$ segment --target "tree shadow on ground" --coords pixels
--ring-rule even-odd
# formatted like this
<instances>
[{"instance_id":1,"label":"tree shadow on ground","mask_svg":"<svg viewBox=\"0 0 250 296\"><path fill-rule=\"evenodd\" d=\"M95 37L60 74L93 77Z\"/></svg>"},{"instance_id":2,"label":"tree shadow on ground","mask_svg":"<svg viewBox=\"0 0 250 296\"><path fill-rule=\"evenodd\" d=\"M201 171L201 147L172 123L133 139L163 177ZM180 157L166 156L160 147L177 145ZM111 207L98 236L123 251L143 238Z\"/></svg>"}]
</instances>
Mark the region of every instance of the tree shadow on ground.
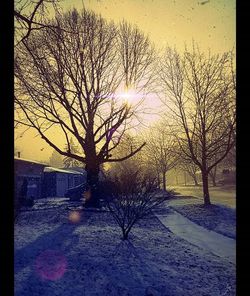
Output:
<instances>
[{"instance_id":1,"label":"tree shadow on ground","mask_svg":"<svg viewBox=\"0 0 250 296\"><path fill-rule=\"evenodd\" d=\"M94 214L86 224L78 224L79 228L72 234L74 225L68 225L68 229L64 230L59 227L54 235L49 236L47 247L54 248L53 240L57 246L55 238L59 240L59 248L67 258L67 267L65 273L59 278L55 280L42 279L36 272L33 261L29 260L30 267L25 278L22 269L16 280L15 296L54 296L58 295L69 296L88 296L93 295L108 296L125 295L142 296L147 295L192 296L195 288L196 295L206 295L220 295L219 290L224 291L226 275L221 271L225 269L223 263L213 270L217 263L212 260L206 263L205 270L200 268L206 260L201 255L191 248L188 243L181 242L172 236L154 216L149 219L141 220L138 227L132 230L129 243L120 241L120 233L115 224L111 222L109 215L104 214L100 215ZM217 275L225 279L219 288L214 287L214 280L217 284ZM22 249L24 255L33 249L29 244L29 250L27 247ZM193 267L195 274L188 274ZM79 242L78 237L72 238L75 234L79 234ZM38 248L39 240L33 247ZM232 285L232 279L228 283ZM47 243L44 236L44 243ZM204 276L204 272L209 275Z\"/></svg>"},{"instance_id":2,"label":"tree shadow on ground","mask_svg":"<svg viewBox=\"0 0 250 296\"><path fill-rule=\"evenodd\" d=\"M43 251L48 249L59 250L63 251L65 253L74 245L78 243L78 235L71 235L77 226L77 224L63 224L50 232L45 234L38 238L33 242L22 248L16 251L14 255L15 267L15 273L18 273L21 269L26 267L34 262L35 258ZM66 238L70 238L70 244L65 245L64 242L68 239Z\"/></svg>"},{"instance_id":3,"label":"tree shadow on ground","mask_svg":"<svg viewBox=\"0 0 250 296\"><path fill-rule=\"evenodd\" d=\"M65 274L59 279L54 281L42 279L33 269L28 278L22 282L21 287L15 294L17 296L37 295L42 296L70 295L79 296L98 295L102 296L129 295L151 295L147 293L154 291L154 295L162 295L167 291L169 292L165 295L180 295L175 287L169 283L164 282L164 280L156 276L159 272L155 270L155 267L150 266L139 253L136 247L129 241L121 241L115 246L110 246L103 255L96 256L92 252L89 245L79 247L81 251L68 252L64 250L67 255L68 265ZM73 226L66 231L62 231L60 227L53 233L49 234L57 238L62 245L63 238L59 239L61 234L64 238L72 233ZM72 243L79 243L72 240ZM49 247L55 247L53 244Z\"/></svg>"}]
</instances>

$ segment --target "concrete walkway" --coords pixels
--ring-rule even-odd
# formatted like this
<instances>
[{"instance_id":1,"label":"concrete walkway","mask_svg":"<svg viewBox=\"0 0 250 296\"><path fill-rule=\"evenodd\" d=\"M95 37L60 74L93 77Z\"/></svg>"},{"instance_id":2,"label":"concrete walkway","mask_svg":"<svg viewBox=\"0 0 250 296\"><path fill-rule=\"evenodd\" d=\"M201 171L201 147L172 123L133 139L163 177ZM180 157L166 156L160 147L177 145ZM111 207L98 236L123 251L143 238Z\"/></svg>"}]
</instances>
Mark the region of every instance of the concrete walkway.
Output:
<instances>
[{"instance_id":1,"label":"concrete walkway","mask_svg":"<svg viewBox=\"0 0 250 296\"><path fill-rule=\"evenodd\" d=\"M168 228L173 233L191 243L212 253L227 260L232 263L236 265L236 242L235 240L209 230L196 224L177 212L169 208L165 203L166 211L155 211L154 213L164 226Z\"/></svg>"}]
</instances>

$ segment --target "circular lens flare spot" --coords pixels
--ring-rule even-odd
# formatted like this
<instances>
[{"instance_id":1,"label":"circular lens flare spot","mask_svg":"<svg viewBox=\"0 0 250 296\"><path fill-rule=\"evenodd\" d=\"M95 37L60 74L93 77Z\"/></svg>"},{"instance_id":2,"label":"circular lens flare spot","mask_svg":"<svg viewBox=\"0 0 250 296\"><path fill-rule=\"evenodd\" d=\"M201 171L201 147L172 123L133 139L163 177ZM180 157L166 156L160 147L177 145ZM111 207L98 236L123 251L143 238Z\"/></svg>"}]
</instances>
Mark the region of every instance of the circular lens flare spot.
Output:
<instances>
[{"instance_id":1,"label":"circular lens flare spot","mask_svg":"<svg viewBox=\"0 0 250 296\"><path fill-rule=\"evenodd\" d=\"M77 223L80 222L81 218L81 214L77 211L74 211L70 212L69 216L69 220L73 223Z\"/></svg>"},{"instance_id":2,"label":"circular lens flare spot","mask_svg":"<svg viewBox=\"0 0 250 296\"><path fill-rule=\"evenodd\" d=\"M85 200L89 200L91 197L91 192L89 189L87 192L86 190L83 194L84 199L85 197Z\"/></svg>"},{"instance_id":3,"label":"circular lens flare spot","mask_svg":"<svg viewBox=\"0 0 250 296\"><path fill-rule=\"evenodd\" d=\"M65 257L61 252L54 250L47 250L43 252L36 258L35 265L35 269L37 274L44 280L50 280L52 281L60 279L64 274L66 270L67 265L67 261Z\"/></svg>"}]
</instances>

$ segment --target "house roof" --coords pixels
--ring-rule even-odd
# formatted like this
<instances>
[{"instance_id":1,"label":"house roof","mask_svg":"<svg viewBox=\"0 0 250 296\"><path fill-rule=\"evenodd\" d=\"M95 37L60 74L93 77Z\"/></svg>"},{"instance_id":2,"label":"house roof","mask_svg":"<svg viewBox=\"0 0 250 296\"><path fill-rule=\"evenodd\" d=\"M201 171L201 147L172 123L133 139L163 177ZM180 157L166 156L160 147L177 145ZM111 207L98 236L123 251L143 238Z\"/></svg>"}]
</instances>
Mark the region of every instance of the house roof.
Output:
<instances>
[{"instance_id":1,"label":"house roof","mask_svg":"<svg viewBox=\"0 0 250 296\"><path fill-rule=\"evenodd\" d=\"M61 169L53 167L46 166L44 169L44 172L56 172L60 173L75 174L82 175L82 173L81 172L65 169Z\"/></svg>"},{"instance_id":2,"label":"house roof","mask_svg":"<svg viewBox=\"0 0 250 296\"><path fill-rule=\"evenodd\" d=\"M74 166L74 167L65 168L61 168L64 169L74 171L80 172L85 174L86 172L84 168L82 167L78 167Z\"/></svg>"},{"instance_id":3,"label":"house roof","mask_svg":"<svg viewBox=\"0 0 250 296\"><path fill-rule=\"evenodd\" d=\"M38 164L38 165L47 166L48 164L33 160L23 158L15 157L14 158L15 161L19 161L31 163Z\"/></svg>"}]
</instances>

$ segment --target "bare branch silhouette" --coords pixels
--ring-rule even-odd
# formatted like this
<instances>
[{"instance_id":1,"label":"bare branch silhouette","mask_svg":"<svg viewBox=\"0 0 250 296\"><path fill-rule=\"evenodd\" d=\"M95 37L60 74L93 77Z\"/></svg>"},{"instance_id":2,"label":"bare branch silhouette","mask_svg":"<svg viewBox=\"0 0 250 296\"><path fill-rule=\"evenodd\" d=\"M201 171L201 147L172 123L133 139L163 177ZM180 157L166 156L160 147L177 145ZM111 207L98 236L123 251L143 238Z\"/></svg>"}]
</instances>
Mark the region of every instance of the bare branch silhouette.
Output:
<instances>
[{"instance_id":1,"label":"bare branch silhouette","mask_svg":"<svg viewBox=\"0 0 250 296\"><path fill-rule=\"evenodd\" d=\"M19 111L16 118L17 122L35 129L42 138L59 153L66 157L72 158L85 164L88 182L91 186L93 196L97 196L96 189L98 182L98 174L100 165L106 162L115 162L124 160L134 155L143 147L145 143L140 143L124 156L112 158L113 151L118 147L121 140L128 129L135 124L134 120L146 92L152 81L152 75L149 75L149 70L154 62L153 48L142 32L128 25L129 30L122 31L123 27L107 21L95 13L85 10L80 13L75 9L63 14L56 14L55 18L46 22L47 26L40 30L33 30L25 40L16 47L15 58L15 104ZM138 102L134 105L127 102L118 95L121 90L127 91L128 87L133 89L139 97ZM69 138L73 139L79 148L77 152L62 148L55 140L59 137L69 144ZM121 51L121 35L128 41L126 51ZM52 129L58 134L56 138L49 136L48 131ZM129 68L125 70L123 63L124 59ZM133 85L127 85L127 75ZM98 203L94 197L88 202Z\"/></svg>"},{"instance_id":2,"label":"bare branch silhouette","mask_svg":"<svg viewBox=\"0 0 250 296\"><path fill-rule=\"evenodd\" d=\"M234 70L232 67L232 54L231 52L220 55L212 55L209 51L208 55L201 53L198 47L193 44L192 51L186 50L182 56L175 50L168 48L163 57L160 67L159 76L165 96L162 101L166 106L174 119L176 127L176 137L183 155L199 167L202 173L204 200L205 205L210 205L210 200L208 186L208 174L213 168L225 158L235 143L235 83Z\"/></svg>"}]
</instances>

